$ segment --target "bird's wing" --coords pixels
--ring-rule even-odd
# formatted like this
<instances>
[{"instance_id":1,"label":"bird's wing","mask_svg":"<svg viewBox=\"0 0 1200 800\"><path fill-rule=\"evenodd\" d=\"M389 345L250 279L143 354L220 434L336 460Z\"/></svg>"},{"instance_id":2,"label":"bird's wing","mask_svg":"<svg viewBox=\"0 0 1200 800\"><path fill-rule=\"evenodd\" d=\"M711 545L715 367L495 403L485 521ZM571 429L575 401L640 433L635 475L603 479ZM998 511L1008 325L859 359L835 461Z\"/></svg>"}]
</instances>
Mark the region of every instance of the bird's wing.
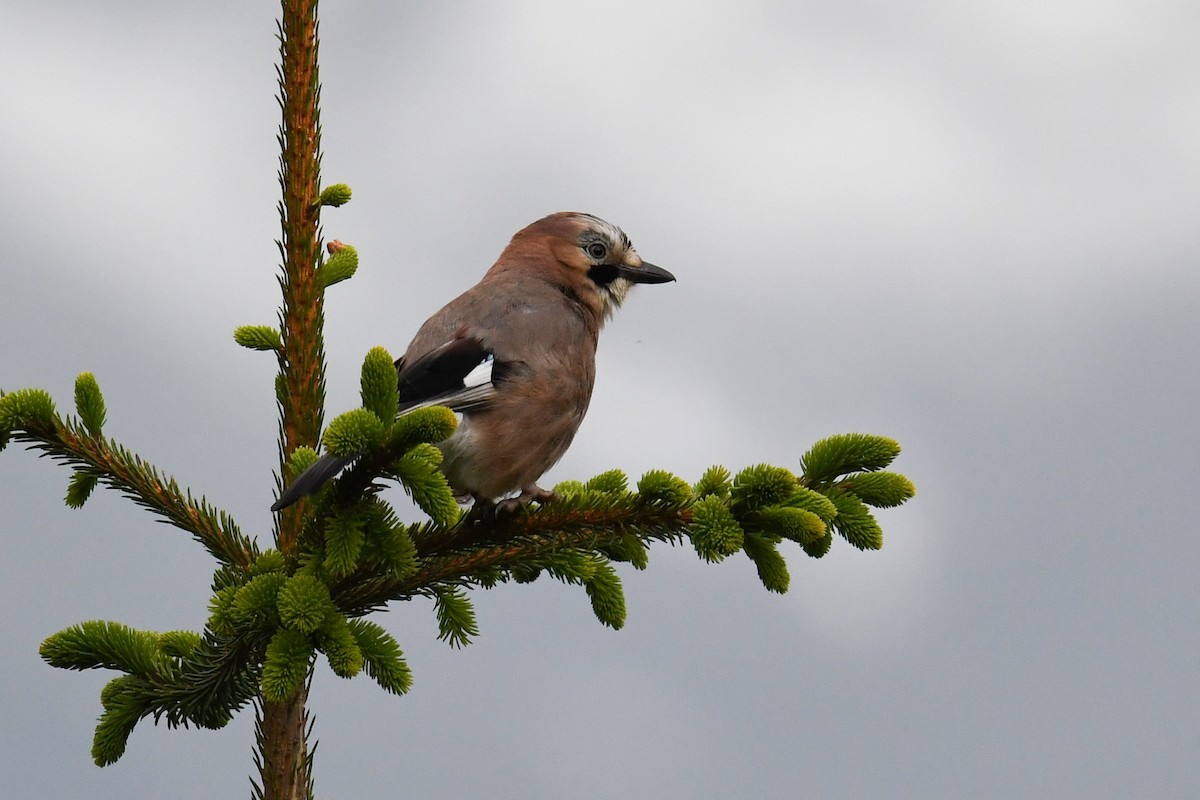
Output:
<instances>
[{"instance_id":1,"label":"bird's wing","mask_svg":"<svg viewBox=\"0 0 1200 800\"><path fill-rule=\"evenodd\" d=\"M466 411L479 408L488 403L496 393L493 378L497 378L494 356L479 339L471 336L458 336L440 345L424 355L408 363L407 356L396 361L398 388L401 412L432 405L444 405L456 411Z\"/></svg>"},{"instance_id":2,"label":"bird's wing","mask_svg":"<svg viewBox=\"0 0 1200 800\"><path fill-rule=\"evenodd\" d=\"M447 387L437 385L436 375L462 377L479 362L479 357L486 353L494 356L493 380L500 382L511 376L509 372L524 365L564 361L586 361L595 348L599 325L588 321L569 292L536 276L513 273L504 273L489 277L453 300L423 324L397 365L401 375L401 401L405 401L404 374L413 369L413 385L436 386L438 391L445 391Z\"/></svg>"}]
</instances>

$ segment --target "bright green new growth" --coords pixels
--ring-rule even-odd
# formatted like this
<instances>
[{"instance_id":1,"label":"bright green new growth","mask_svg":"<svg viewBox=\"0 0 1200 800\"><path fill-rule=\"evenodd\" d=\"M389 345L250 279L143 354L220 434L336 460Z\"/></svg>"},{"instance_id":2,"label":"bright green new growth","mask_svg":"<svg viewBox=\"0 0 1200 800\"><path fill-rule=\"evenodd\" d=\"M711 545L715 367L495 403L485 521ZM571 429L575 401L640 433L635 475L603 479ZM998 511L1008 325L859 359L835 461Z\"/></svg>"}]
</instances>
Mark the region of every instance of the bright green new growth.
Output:
<instances>
[{"instance_id":1,"label":"bright green new growth","mask_svg":"<svg viewBox=\"0 0 1200 800\"><path fill-rule=\"evenodd\" d=\"M831 520L837 513L837 508L827 496L805 486L797 486L795 490L784 505L808 511L822 520L827 521Z\"/></svg>"},{"instance_id":2,"label":"bright green new growth","mask_svg":"<svg viewBox=\"0 0 1200 800\"><path fill-rule=\"evenodd\" d=\"M334 207L339 207L349 202L352 196L352 191L349 185L342 183L338 183L329 186L322 190L320 197L320 201L322 205Z\"/></svg>"},{"instance_id":3,"label":"bright green new growth","mask_svg":"<svg viewBox=\"0 0 1200 800\"><path fill-rule=\"evenodd\" d=\"M287 567L286 559L277 549L272 548L262 551L249 566L247 571L249 575L254 576L274 572L284 572Z\"/></svg>"},{"instance_id":4,"label":"bright green new growth","mask_svg":"<svg viewBox=\"0 0 1200 800\"><path fill-rule=\"evenodd\" d=\"M432 444L420 443L415 445L394 464L394 471L414 501L437 524L448 527L453 525L460 516L460 509L440 467L443 457L441 451Z\"/></svg>"},{"instance_id":5,"label":"bright green new growth","mask_svg":"<svg viewBox=\"0 0 1200 800\"><path fill-rule=\"evenodd\" d=\"M332 671L341 678L353 678L363 669L364 659L362 651L346 618L335 611L330 611L321 624L319 637L320 647Z\"/></svg>"},{"instance_id":6,"label":"bright green new growth","mask_svg":"<svg viewBox=\"0 0 1200 800\"><path fill-rule=\"evenodd\" d=\"M765 589L785 593L791 578L779 544L790 541L814 558L829 551L834 531L859 550L882 547L882 533L868 506L895 507L913 496L913 484L902 475L884 470L899 451L892 439L854 434L823 439L803 458L801 475L773 465L750 466L733 476L723 466L710 467L693 486L667 471L650 470L631 493L625 473L612 469L588 480L559 483L558 501L508 518L464 517L440 468L442 454L434 444L452 434L457 420L450 410L434 406L396 416L395 368L383 347L368 352L362 368L362 406L333 419L324 436L329 451L359 459L334 488L318 494L297 556L287 557L275 547L259 552L238 534L230 519L201 503L179 511L163 507L155 486L164 485L157 471L100 438L106 412L96 379L85 372L75 383L79 423L59 420L49 395L34 389L0 395L2 434L33 442L75 467L66 503L78 508L102 480L134 493L138 501L186 528L185 520L205 520L205 530L193 532L219 559L205 632L150 633L107 622L85 622L46 639L41 652L51 665L73 669L106 668L125 673L108 684L92 752L98 764L110 763L123 753L128 734L143 716L166 714L169 723L219 727L257 691L267 702L284 699L306 680L315 653L321 652L334 673L347 678L364 671L386 690L399 695L411 686L411 673L395 640L375 624L353 617L393 600L423 594L433 598L440 638L458 648L480 633L467 588L531 582L543 574L583 588L599 622L620 630L628 613L615 561L646 569L650 541L688 539L701 559L715 564L742 550L752 561ZM396 480L431 519L426 525L405 525L373 488L380 477ZM298 446L287 461L286 472L293 478L318 459L314 449ZM171 480L167 497L184 498Z\"/></svg>"},{"instance_id":7,"label":"bright green new growth","mask_svg":"<svg viewBox=\"0 0 1200 800\"><path fill-rule=\"evenodd\" d=\"M587 496L589 491L584 482L576 480L567 480L559 483L554 486L553 491L560 499L573 499Z\"/></svg>"},{"instance_id":8,"label":"bright green new growth","mask_svg":"<svg viewBox=\"0 0 1200 800\"><path fill-rule=\"evenodd\" d=\"M347 245L342 245L340 249L331 254L329 258L317 271L317 280L325 288L348 279L354 275L358 267L358 256L354 247Z\"/></svg>"},{"instance_id":9,"label":"bright green new growth","mask_svg":"<svg viewBox=\"0 0 1200 800\"><path fill-rule=\"evenodd\" d=\"M326 449L331 453L341 456L355 456L378 447L384 439L386 428L376 415L364 408L359 408L341 414L332 421L326 431L323 440Z\"/></svg>"},{"instance_id":10,"label":"bright green new growth","mask_svg":"<svg viewBox=\"0 0 1200 800\"><path fill-rule=\"evenodd\" d=\"M851 494L835 493L830 497L839 511L832 521L833 528L852 545L860 549L879 550L883 544L882 531L867 507L860 499Z\"/></svg>"},{"instance_id":11,"label":"bright green new growth","mask_svg":"<svg viewBox=\"0 0 1200 800\"><path fill-rule=\"evenodd\" d=\"M798 485L797 477L786 469L765 464L760 464L743 470L735 476L731 489L732 505L750 511L780 504L790 497Z\"/></svg>"},{"instance_id":12,"label":"bright green new growth","mask_svg":"<svg viewBox=\"0 0 1200 800\"><path fill-rule=\"evenodd\" d=\"M439 632L439 638L454 647L458 648L470 643L471 638L479 634L473 604L467 595L457 588L450 587L434 591L435 609Z\"/></svg>"},{"instance_id":13,"label":"bright green new growth","mask_svg":"<svg viewBox=\"0 0 1200 800\"><path fill-rule=\"evenodd\" d=\"M364 671L388 692L399 695L408 692L412 682L411 672L403 658L403 654L395 639L380 626L364 619L350 619L348 626L358 645L362 658Z\"/></svg>"},{"instance_id":14,"label":"bright green new growth","mask_svg":"<svg viewBox=\"0 0 1200 800\"><path fill-rule=\"evenodd\" d=\"M137 723L147 712L143 703L139 701L138 694L141 687L140 682L130 676L121 676L110 681L101 692L101 701L103 712L96 727L91 752L94 762L99 766L105 766L118 760L124 753L128 739Z\"/></svg>"},{"instance_id":15,"label":"bright green new growth","mask_svg":"<svg viewBox=\"0 0 1200 800\"><path fill-rule=\"evenodd\" d=\"M716 465L707 470L696 484L693 491L697 497L702 498L710 495L725 498L730 496L730 483L731 475L725 467Z\"/></svg>"},{"instance_id":16,"label":"bright green new growth","mask_svg":"<svg viewBox=\"0 0 1200 800\"><path fill-rule=\"evenodd\" d=\"M316 577L306 574L295 574L278 590L277 603L280 620L285 627L306 634L316 631L330 614L336 614L336 608L333 604L328 586Z\"/></svg>"},{"instance_id":17,"label":"bright green new growth","mask_svg":"<svg viewBox=\"0 0 1200 800\"><path fill-rule=\"evenodd\" d=\"M777 550L776 543L765 537L755 534L747 534L744 541L744 552L755 564L760 580L766 589L778 593L786 593L789 587L790 577L784 558Z\"/></svg>"},{"instance_id":18,"label":"bright green new growth","mask_svg":"<svg viewBox=\"0 0 1200 800\"><path fill-rule=\"evenodd\" d=\"M176 631L169 631L159 634L159 646L162 652L169 656L180 659L189 659L194 657L203 643L202 637L195 632L186 630L178 630Z\"/></svg>"},{"instance_id":19,"label":"bright green new growth","mask_svg":"<svg viewBox=\"0 0 1200 800\"><path fill-rule=\"evenodd\" d=\"M407 412L396 420L391 429L389 437L389 449L402 451L420 443L437 443L449 437L457 427L457 419L454 413L447 408L439 406L433 406Z\"/></svg>"},{"instance_id":20,"label":"bright green new growth","mask_svg":"<svg viewBox=\"0 0 1200 800\"><path fill-rule=\"evenodd\" d=\"M241 703L224 696L230 689L245 692L239 681L210 692L201 673L212 665L212 641L188 631L173 631L157 634L110 622L92 621L68 628L46 639L40 650L42 657L53 666L69 669L101 668L118 670L127 673L110 681L101 692L101 702L104 709L96 729L92 751L93 758L100 767L111 763L123 754L128 735L139 720L145 716L164 717L170 727L189 724L210 728L222 727Z\"/></svg>"},{"instance_id":21,"label":"bright green new growth","mask_svg":"<svg viewBox=\"0 0 1200 800\"><path fill-rule=\"evenodd\" d=\"M286 471L290 478L294 478L302 473L319 459L318 453L310 447L299 447L293 450L286 467Z\"/></svg>"},{"instance_id":22,"label":"bright green new growth","mask_svg":"<svg viewBox=\"0 0 1200 800\"><path fill-rule=\"evenodd\" d=\"M278 330L272 327L263 325L243 325L235 329L234 336L235 342L241 346L252 350L263 351L273 351L280 352L283 348L282 338Z\"/></svg>"},{"instance_id":23,"label":"bright green new growth","mask_svg":"<svg viewBox=\"0 0 1200 800\"><path fill-rule=\"evenodd\" d=\"M22 389L12 392L0 394L0 433L4 434L6 439L17 428L52 427L57 417L53 401L47 392L37 389Z\"/></svg>"},{"instance_id":24,"label":"bright green new growth","mask_svg":"<svg viewBox=\"0 0 1200 800\"><path fill-rule=\"evenodd\" d=\"M106 417L106 410L104 401L97 382L93 374L89 372L83 372L77 377L75 385L75 399L77 412L89 434L94 437L99 437Z\"/></svg>"},{"instance_id":25,"label":"bright green new growth","mask_svg":"<svg viewBox=\"0 0 1200 800\"><path fill-rule=\"evenodd\" d=\"M804 509L785 506L779 506L760 510L753 515L753 520L762 530L800 544L810 544L824 537L827 532L825 521L815 513Z\"/></svg>"},{"instance_id":26,"label":"bright green new growth","mask_svg":"<svg viewBox=\"0 0 1200 800\"><path fill-rule=\"evenodd\" d=\"M206 629L220 636L231 636L241 622L235 609L236 605L236 597L241 587L235 586L227 586L215 590L208 604L209 615L206 624Z\"/></svg>"},{"instance_id":27,"label":"bright green new growth","mask_svg":"<svg viewBox=\"0 0 1200 800\"><path fill-rule=\"evenodd\" d=\"M335 578L342 578L353 572L358 567L358 559L365 540L363 520L354 509L339 509L327 518L325 526L325 549L324 568L329 575Z\"/></svg>"},{"instance_id":28,"label":"bright green new growth","mask_svg":"<svg viewBox=\"0 0 1200 800\"><path fill-rule=\"evenodd\" d=\"M654 502L660 502L667 505L680 505L685 503L691 498L691 487L684 481L671 473L661 470L651 470L643 475L639 481L637 487L643 501Z\"/></svg>"},{"instance_id":29,"label":"bright green new growth","mask_svg":"<svg viewBox=\"0 0 1200 800\"><path fill-rule=\"evenodd\" d=\"M627 489L628 481L624 472L618 469L612 469L594 477L587 482L586 488L592 491L611 494L624 494Z\"/></svg>"},{"instance_id":30,"label":"bright green new growth","mask_svg":"<svg viewBox=\"0 0 1200 800\"><path fill-rule=\"evenodd\" d=\"M618 540L599 550L612 560L631 564L635 569L644 570L649 566L649 555L647 545L636 535L628 532Z\"/></svg>"},{"instance_id":31,"label":"bright green new growth","mask_svg":"<svg viewBox=\"0 0 1200 800\"><path fill-rule=\"evenodd\" d=\"M832 535L828 533L823 537L814 542L802 545L802 548L807 555L814 558L821 558L829 552L832 546Z\"/></svg>"},{"instance_id":32,"label":"bright green new growth","mask_svg":"<svg viewBox=\"0 0 1200 800\"><path fill-rule=\"evenodd\" d=\"M288 581L288 576L281 572L269 572L252 577L247 583L237 588L233 595L232 618L239 629L260 631L270 629L279 622L278 603L279 593Z\"/></svg>"},{"instance_id":33,"label":"bright green new growth","mask_svg":"<svg viewBox=\"0 0 1200 800\"><path fill-rule=\"evenodd\" d=\"M721 561L744 547L745 534L732 512L728 499L714 495L706 495L695 502L692 508L693 514L690 532L692 544L699 556L710 563Z\"/></svg>"},{"instance_id":34,"label":"bright green new growth","mask_svg":"<svg viewBox=\"0 0 1200 800\"><path fill-rule=\"evenodd\" d=\"M409 527L401 523L391 506L379 498L367 498L361 508L364 539L362 554L364 561L390 578L401 579L413 574L418 568L417 550L409 531Z\"/></svg>"},{"instance_id":35,"label":"bright green new growth","mask_svg":"<svg viewBox=\"0 0 1200 800\"><path fill-rule=\"evenodd\" d=\"M364 360L361 376L361 394L363 406L377 417L383 425L390 427L396 418L398 406L397 375L393 360L387 350L381 347L375 347L370 350Z\"/></svg>"},{"instance_id":36,"label":"bright green new growth","mask_svg":"<svg viewBox=\"0 0 1200 800\"><path fill-rule=\"evenodd\" d=\"M623 627L626 616L625 599L620 579L614 568L605 560L597 560L594 570L590 576L583 580L583 584L592 606L593 612L599 621L607 626L618 630Z\"/></svg>"},{"instance_id":37,"label":"bright green new growth","mask_svg":"<svg viewBox=\"0 0 1200 800\"><path fill-rule=\"evenodd\" d=\"M303 682L308 673L314 649L308 637L297 631L285 628L277 630L271 638L266 650L261 679L261 690L263 698L269 701L278 702L285 698Z\"/></svg>"},{"instance_id":38,"label":"bright green new growth","mask_svg":"<svg viewBox=\"0 0 1200 800\"><path fill-rule=\"evenodd\" d=\"M886 467L898 456L901 446L894 440L886 437L855 433L830 437L815 444L801 459L802 474L811 482L823 483L853 472L878 470Z\"/></svg>"},{"instance_id":39,"label":"bright green new growth","mask_svg":"<svg viewBox=\"0 0 1200 800\"><path fill-rule=\"evenodd\" d=\"M852 492L868 505L881 508L894 507L902 504L915 495L915 487L907 477L897 473L881 470L855 475L842 481L838 484L842 489Z\"/></svg>"},{"instance_id":40,"label":"bright green new growth","mask_svg":"<svg viewBox=\"0 0 1200 800\"><path fill-rule=\"evenodd\" d=\"M40 649L41 656L53 666L76 670L100 668L118 670L142 677L154 677L168 672L171 668L161 649L159 635L137 630L121 624L103 621L89 621L66 629L46 639Z\"/></svg>"},{"instance_id":41,"label":"bright green new growth","mask_svg":"<svg viewBox=\"0 0 1200 800\"><path fill-rule=\"evenodd\" d=\"M82 507L98 484L100 478L96 473L81 469L74 472L69 483L65 501L67 506L74 509L78 509Z\"/></svg>"}]
</instances>

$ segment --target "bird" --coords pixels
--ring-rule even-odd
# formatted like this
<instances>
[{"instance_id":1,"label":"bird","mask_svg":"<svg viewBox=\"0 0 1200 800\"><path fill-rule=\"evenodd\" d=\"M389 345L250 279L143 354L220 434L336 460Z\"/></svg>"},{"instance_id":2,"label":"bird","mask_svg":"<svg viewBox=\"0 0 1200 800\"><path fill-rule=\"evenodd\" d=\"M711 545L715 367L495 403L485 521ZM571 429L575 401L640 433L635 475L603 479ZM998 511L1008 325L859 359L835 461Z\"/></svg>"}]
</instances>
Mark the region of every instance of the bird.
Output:
<instances>
[{"instance_id":1,"label":"bird","mask_svg":"<svg viewBox=\"0 0 1200 800\"><path fill-rule=\"evenodd\" d=\"M636 285L675 282L674 274L641 258L622 229L586 212L559 212L539 219L516 233L480 282L448 303L422 324L402 357L395 361L400 414L431 405L443 405L462 415L452 435L437 444L443 455L441 468L456 497L479 507L513 510L533 502L546 503L555 497L536 483L567 451L588 410L595 380L595 357L600 331ZM292 482L271 508L277 512L321 488L356 458L326 453Z\"/></svg>"}]
</instances>

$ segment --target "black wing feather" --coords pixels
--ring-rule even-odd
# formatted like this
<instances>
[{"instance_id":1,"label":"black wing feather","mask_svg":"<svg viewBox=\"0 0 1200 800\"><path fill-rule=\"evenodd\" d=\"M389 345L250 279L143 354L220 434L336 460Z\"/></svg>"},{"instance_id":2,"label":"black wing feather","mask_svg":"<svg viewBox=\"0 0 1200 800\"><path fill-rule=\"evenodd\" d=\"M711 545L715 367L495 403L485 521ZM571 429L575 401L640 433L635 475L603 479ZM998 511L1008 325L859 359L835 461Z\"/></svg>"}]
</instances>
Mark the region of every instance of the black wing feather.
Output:
<instances>
[{"instance_id":1,"label":"black wing feather","mask_svg":"<svg viewBox=\"0 0 1200 800\"><path fill-rule=\"evenodd\" d=\"M464 388L464 378L491 354L478 338L462 337L449 341L409 364L402 358L396 362L398 390L402 406L412 406L433 398Z\"/></svg>"}]
</instances>

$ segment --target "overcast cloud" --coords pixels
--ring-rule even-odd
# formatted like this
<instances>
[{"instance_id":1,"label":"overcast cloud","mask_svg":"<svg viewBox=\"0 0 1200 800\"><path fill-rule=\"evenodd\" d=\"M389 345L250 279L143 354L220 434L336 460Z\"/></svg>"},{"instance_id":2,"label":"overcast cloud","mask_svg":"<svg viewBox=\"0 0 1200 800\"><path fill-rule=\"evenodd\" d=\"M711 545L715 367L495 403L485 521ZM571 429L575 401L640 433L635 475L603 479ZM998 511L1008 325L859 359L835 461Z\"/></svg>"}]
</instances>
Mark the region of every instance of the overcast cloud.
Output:
<instances>
[{"instance_id":1,"label":"overcast cloud","mask_svg":"<svg viewBox=\"0 0 1200 800\"><path fill-rule=\"evenodd\" d=\"M841 542L820 562L790 551L791 592L765 593L746 558L705 566L687 549L654 548L647 573L623 569L630 619L620 633L598 625L581 590L545 582L474 594L483 635L462 652L439 643L429 604L400 604L380 619L401 641L416 677L408 697L387 697L366 678L342 682L321 665L314 683L320 797L519 798L1194 797L1200 794L1200 562L1195 555L1200 333L1200 6L1166 0L1091 2L555 2L328 3L322 17L324 177L354 187L354 202L324 216L325 233L359 248L360 274L328 295L329 412L355 407L361 356L378 343L398 354L426 316L479 278L516 229L554 210L589 210L625 228L645 258L673 270L679 283L637 291L603 337L593 407L572 449L547 480L665 467L693 481L712 462L736 468L765 461L793 467L815 439L852 429L894 436L906 449L895 466L919 487L910 505L882 513L885 549L864 555ZM44 2L0 8L0 217L3 228L0 387L45 387L69 410L74 375L90 369L105 392L113 435L268 540L276 428L271 359L234 346L233 327L276 319L275 5ZM73 513L62 506L68 471L12 447L0 456L0 602L5 610L0 648L0 767L5 797L245 797L253 732L248 712L222 731L167 731L143 722L117 765L96 769L88 754L105 674L53 671L36 654L42 638L77 621L102 617L153 630L202 627L212 562L192 541L108 491Z\"/></svg>"}]
</instances>

